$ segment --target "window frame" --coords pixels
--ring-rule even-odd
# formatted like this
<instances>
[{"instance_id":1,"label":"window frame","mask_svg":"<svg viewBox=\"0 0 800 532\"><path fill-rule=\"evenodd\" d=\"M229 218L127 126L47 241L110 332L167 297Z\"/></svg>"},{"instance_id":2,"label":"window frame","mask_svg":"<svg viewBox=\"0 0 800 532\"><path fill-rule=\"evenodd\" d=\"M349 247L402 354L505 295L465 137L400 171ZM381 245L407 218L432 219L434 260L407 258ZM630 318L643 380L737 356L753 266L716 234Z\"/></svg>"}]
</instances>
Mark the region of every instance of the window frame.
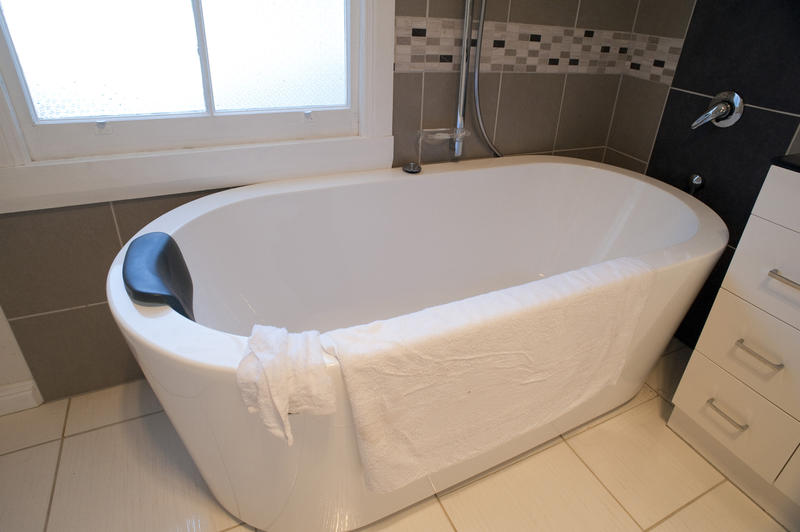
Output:
<instances>
[{"instance_id":1,"label":"window frame","mask_svg":"<svg viewBox=\"0 0 800 532\"><path fill-rule=\"evenodd\" d=\"M391 131L394 22L394 0L350 0L350 15L354 20L350 50L350 108L284 112L264 111L245 113L213 112L203 116L153 117L82 122L68 121L35 123L19 80L7 70L14 66L12 52L3 38L0 47L0 212L7 212L147 196L237 185L291 177L387 167L391 165L393 146ZM229 134L222 138L207 132L198 135L198 120L213 124L207 131L222 130ZM86 136L98 140L99 150L89 153L78 145ZM165 137L173 141L156 147L145 144L154 138ZM267 131L281 131L281 138L267 136Z\"/></svg>"}]
</instances>

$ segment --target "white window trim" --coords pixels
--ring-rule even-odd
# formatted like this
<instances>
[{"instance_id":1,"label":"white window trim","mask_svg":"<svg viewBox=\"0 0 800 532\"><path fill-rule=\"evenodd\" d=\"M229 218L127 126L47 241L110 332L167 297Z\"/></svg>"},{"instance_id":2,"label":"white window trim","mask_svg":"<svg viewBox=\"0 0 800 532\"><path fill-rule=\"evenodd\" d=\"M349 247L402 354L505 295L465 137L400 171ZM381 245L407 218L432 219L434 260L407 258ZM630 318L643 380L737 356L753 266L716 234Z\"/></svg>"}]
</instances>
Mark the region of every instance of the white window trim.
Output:
<instances>
[{"instance_id":1,"label":"white window trim","mask_svg":"<svg viewBox=\"0 0 800 532\"><path fill-rule=\"evenodd\" d=\"M352 0L359 3L361 19L358 70L358 136L186 149L41 161L31 160L4 82L0 79L0 207L0 212L10 212L160 195L297 177L390 167L393 154L393 139L391 131L394 39L394 0Z\"/></svg>"}]
</instances>

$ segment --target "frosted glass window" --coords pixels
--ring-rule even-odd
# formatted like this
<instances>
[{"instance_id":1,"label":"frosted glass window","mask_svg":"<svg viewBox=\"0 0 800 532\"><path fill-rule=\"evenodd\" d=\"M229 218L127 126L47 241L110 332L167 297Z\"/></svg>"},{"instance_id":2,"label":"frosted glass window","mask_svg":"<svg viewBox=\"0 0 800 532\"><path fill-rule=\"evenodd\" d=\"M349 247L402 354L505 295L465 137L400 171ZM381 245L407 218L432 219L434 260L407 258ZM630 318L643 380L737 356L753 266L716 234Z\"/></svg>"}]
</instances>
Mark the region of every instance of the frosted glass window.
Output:
<instances>
[{"instance_id":1,"label":"frosted glass window","mask_svg":"<svg viewBox=\"0 0 800 532\"><path fill-rule=\"evenodd\" d=\"M183 0L2 0L2 7L37 117L43 120L73 118L196 112L205 110L201 70L191 0Z\"/></svg>"},{"instance_id":2,"label":"frosted glass window","mask_svg":"<svg viewBox=\"0 0 800 532\"><path fill-rule=\"evenodd\" d=\"M344 106L348 104L348 88L346 6L345 0L202 0L215 109L223 111L258 109L323 107Z\"/></svg>"}]
</instances>

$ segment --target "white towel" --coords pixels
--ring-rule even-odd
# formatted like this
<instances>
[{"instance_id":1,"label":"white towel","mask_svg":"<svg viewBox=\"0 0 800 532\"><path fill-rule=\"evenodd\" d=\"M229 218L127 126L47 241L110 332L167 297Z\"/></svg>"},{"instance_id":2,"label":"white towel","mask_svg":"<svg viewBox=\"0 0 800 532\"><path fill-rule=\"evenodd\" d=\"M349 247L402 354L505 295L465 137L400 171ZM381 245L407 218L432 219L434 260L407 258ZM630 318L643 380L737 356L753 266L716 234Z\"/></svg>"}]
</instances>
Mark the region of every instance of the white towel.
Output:
<instances>
[{"instance_id":1,"label":"white towel","mask_svg":"<svg viewBox=\"0 0 800 532\"><path fill-rule=\"evenodd\" d=\"M289 446L294 442L288 413L332 414L335 410L335 399L332 383L326 369L323 351L320 344L320 334L316 331L309 331L297 334L289 334L286 329L255 325L248 342L251 351L241 360L237 369L237 381L245 404L251 413L259 413L263 422L272 434L286 439Z\"/></svg>"},{"instance_id":2,"label":"white towel","mask_svg":"<svg viewBox=\"0 0 800 532\"><path fill-rule=\"evenodd\" d=\"M375 323L327 332L321 338L325 350L339 359L351 405L368 487L379 492L392 491L425 476L478 455L562 415L618 379L655 273L644 263L633 259L620 259Z\"/></svg>"}]
</instances>

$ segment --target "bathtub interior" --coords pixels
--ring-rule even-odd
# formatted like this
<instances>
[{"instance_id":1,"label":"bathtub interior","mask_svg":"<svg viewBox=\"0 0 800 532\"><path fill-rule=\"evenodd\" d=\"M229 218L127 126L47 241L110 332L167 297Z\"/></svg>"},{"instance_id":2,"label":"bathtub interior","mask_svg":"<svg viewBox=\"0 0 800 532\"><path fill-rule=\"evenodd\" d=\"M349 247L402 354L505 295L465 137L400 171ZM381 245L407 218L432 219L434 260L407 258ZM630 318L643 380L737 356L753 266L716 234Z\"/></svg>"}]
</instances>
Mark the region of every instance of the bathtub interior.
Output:
<instances>
[{"instance_id":1,"label":"bathtub interior","mask_svg":"<svg viewBox=\"0 0 800 532\"><path fill-rule=\"evenodd\" d=\"M698 229L698 219L689 207L669 192L604 168L547 163L512 167L452 172L253 197L217 208L182 225L173 235L183 251L194 282L196 321L206 327L246 336L254 323L282 326L294 331L314 329L323 331L391 317L435 305L526 282L617 257L642 255L689 240Z\"/></svg>"}]
</instances>

